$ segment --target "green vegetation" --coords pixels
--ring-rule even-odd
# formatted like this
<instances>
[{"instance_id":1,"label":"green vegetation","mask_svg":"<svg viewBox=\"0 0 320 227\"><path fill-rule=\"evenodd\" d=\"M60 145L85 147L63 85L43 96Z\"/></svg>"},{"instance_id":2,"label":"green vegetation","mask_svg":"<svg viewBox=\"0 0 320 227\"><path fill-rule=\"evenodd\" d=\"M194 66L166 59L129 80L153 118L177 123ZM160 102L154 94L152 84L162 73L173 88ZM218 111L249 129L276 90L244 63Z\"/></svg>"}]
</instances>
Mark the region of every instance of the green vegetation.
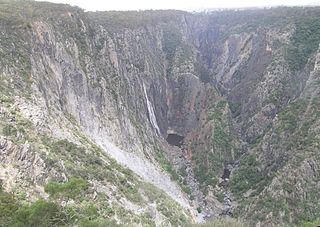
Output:
<instances>
[{"instance_id":1,"label":"green vegetation","mask_svg":"<svg viewBox=\"0 0 320 227\"><path fill-rule=\"evenodd\" d=\"M33 126L32 122L26 119L19 113L14 110L11 109L11 110L8 115L9 116L0 115L0 133L8 138L18 144L23 144L27 141L32 141L33 135ZM7 107L9 107L13 104L9 103Z\"/></svg>"},{"instance_id":2,"label":"green vegetation","mask_svg":"<svg viewBox=\"0 0 320 227\"><path fill-rule=\"evenodd\" d=\"M80 222L79 227L110 227L108 226L113 227L124 226L118 224L114 221L106 220L84 220Z\"/></svg>"},{"instance_id":3,"label":"green vegetation","mask_svg":"<svg viewBox=\"0 0 320 227\"><path fill-rule=\"evenodd\" d=\"M219 192L215 194L217 199L220 203L223 203L224 201L224 193L221 191L219 191Z\"/></svg>"},{"instance_id":4,"label":"green vegetation","mask_svg":"<svg viewBox=\"0 0 320 227\"><path fill-rule=\"evenodd\" d=\"M168 25L164 27L163 36L163 50L166 54L167 56L168 62L171 62L172 61L177 48L180 45L181 41L181 34L178 28L173 25L169 25L171 24Z\"/></svg>"},{"instance_id":5,"label":"green vegetation","mask_svg":"<svg viewBox=\"0 0 320 227\"><path fill-rule=\"evenodd\" d=\"M68 182L64 183L57 183L53 182L49 183L45 186L45 192L49 193L51 197L64 197L71 198L73 199L82 197L84 193L88 186L86 181L82 179L78 178L71 178Z\"/></svg>"},{"instance_id":6,"label":"green vegetation","mask_svg":"<svg viewBox=\"0 0 320 227\"><path fill-rule=\"evenodd\" d=\"M48 160L48 164L52 163L58 170L62 166L56 166L56 161L62 156L64 157L65 165L69 173L78 178L87 180L90 179L97 179L111 183L117 186L120 191L119 193L133 202L137 202L138 203L144 201L138 191L139 187L138 188L139 183L133 176L132 171L123 168L114 161L109 159L108 162L102 158L100 148L94 146L92 150L87 150L83 147L77 146L77 145L66 140L61 140L53 143L46 144L49 146L53 156L51 158L52 161ZM63 185L61 187L62 191L65 187L74 186L82 188L86 186L82 179L70 183L76 183L75 185L71 184ZM49 185L48 191L51 186L56 189L56 182L52 185ZM55 192L54 188L51 192Z\"/></svg>"},{"instance_id":7,"label":"green vegetation","mask_svg":"<svg viewBox=\"0 0 320 227\"><path fill-rule=\"evenodd\" d=\"M167 74L169 75L171 74L173 69L175 56L179 53L177 53L178 48L180 50L178 58L179 61L185 61L190 54L190 53L182 48L182 35L178 26L170 23L163 27L163 46L162 48L165 54L166 54L166 58L168 63Z\"/></svg>"},{"instance_id":8,"label":"green vegetation","mask_svg":"<svg viewBox=\"0 0 320 227\"><path fill-rule=\"evenodd\" d=\"M286 56L288 59L290 67L293 71L297 71L302 69L306 64L312 53L317 50L320 42L320 22L318 17L306 16L296 20L295 25L296 27L290 45L287 47Z\"/></svg>"},{"instance_id":9,"label":"green vegetation","mask_svg":"<svg viewBox=\"0 0 320 227\"><path fill-rule=\"evenodd\" d=\"M175 201L169 199L167 195L161 190L155 187L148 183L144 183L143 188L144 192L148 197L151 203L152 202L156 202L157 206L157 208L168 220L163 223L164 226L168 225L170 221L172 226L184 226L191 221L188 217Z\"/></svg>"},{"instance_id":10,"label":"green vegetation","mask_svg":"<svg viewBox=\"0 0 320 227\"><path fill-rule=\"evenodd\" d=\"M290 139L283 141L283 145L285 145L287 150L301 150L301 151L313 148L318 146L318 141L316 137L317 136L315 132L310 132L310 129L317 120L320 112L318 108L318 97L308 101L304 99L297 100L289 104L284 110L279 113L279 119L281 123L277 124L276 131L279 133L291 133ZM310 107L309 112L306 112L308 105ZM314 102L317 105L313 105Z\"/></svg>"},{"instance_id":11,"label":"green vegetation","mask_svg":"<svg viewBox=\"0 0 320 227\"><path fill-rule=\"evenodd\" d=\"M224 100L219 100L212 108L209 117L210 124L212 125L212 132L208 139L210 139L210 146L202 150L193 155L193 160L195 163L194 168L194 172L195 176L199 182L201 187L206 194L206 186L213 186L217 184L225 163L230 162L235 159L238 154L236 147L237 147L237 137L233 133L233 124L231 119L228 114L227 109L227 102Z\"/></svg>"},{"instance_id":12,"label":"green vegetation","mask_svg":"<svg viewBox=\"0 0 320 227\"><path fill-rule=\"evenodd\" d=\"M16 200L13 195L9 194L10 193L3 192L2 188L0 186L0 226L8 226L11 221L12 216L15 214L19 207L19 206Z\"/></svg>"},{"instance_id":13,"label":"green vegetation","mask_svg":"<svg viewBox=\"0 0 320 227\"><path fill-rule=\"evenodd\" d=\"M250 155L245 156L240 162L240 168L236 170L235 171L230 180L230 188L233 193L237 196L239 196L250 189L258 189L259 187L259 183L266 178L263 173L259 170L260 166L260 164L256 159L254 155L248 154Z\"/></svg>"},{"instance_id":14,"label":"green vegetation","mask_svg":"<svg viewBox=\"0 0 320 227\"><path fill-rule=\"evenodd\" d=\"M250 215L250 220L252 224L259 222L263 222L267 220L272 223L276 223L280 220L277 217L281 216L282 222L287 223L291 223L291 227L294 224L301 224L301 226L316 223L316 221L319 217L320 203L315 202L319 196L319 192L317 192L317 189L306 188L309 194L307 198L302 199L296 198L291 197L295 196L299 193L293 185L293 188L289 190L293 192L292 196L291 194L284 195L280 197L276 197L270 193L265 194L262 196L251 199L255 201L253 206L249 208L255 211ZM239 214L238 212L237 216L246 216L246 210L242 207L243 210L238 209ZM275 218L267 218L267 214L272 213ZM301 179L296 179L299 181ZM245 202L248 204L248 201Z\"/></svg>"},{"instance_id":15,"label":"green vegetation","mask_svg":"<svg viewBox=\"0 0 320 227\"><path fill-rule=\"evenodd\" d=\"M236 12L232 10L214 13L210 17L210 22L213 25L225 26L229 28L229 33L251 32L256 30L260 27L279 28L283 28L289 24L293 24L295 26L295 30L290 43L291 44L285 45L285 56L289 63L289 67L293 72L301 70L306 64L311 55L317 50L320 40L320 27L319 16L317 7L280 7L266 10L261 9L253 10L245 10Z\"/></svg>"},{"instance_id":16,"label":"green vegetation","mask_svg":"<svg viewBox=\"0 0 320 227\"><path fill-rule=\"evenodd\" d=\"M204 152L200 152L193 156L193 160L195 161L194 173L196 178L199 182L202 189L206 190L206 186L210 186L209 185L213 186L217 184L218 180L218 176L217 172L223 168L223 161L219 156L214 154L211 152L208 153Z\"/></svg>"},{"instance_id":17,"label":"green vegetation","mask_svg":"<svg viewBox=\"0 0 320 227\"><path fill-rule=\"evenodd\" d=\"M297 127L298 123L298 120L302 113L305 109L306 105L306 102L302 100L299 100L292 103L290 103L286 109L279 113L279 119L283 122L277 130L279 131L283 131L294 132L294 131Z\"/></svg>"},{"instance_id":18,"label":"green vegetation","mask_svg":"<svg viewBox=\"0 0 320 227\"><path fill-rule=\"evenodd\" d=\"M149 10L145 11L125 11L127 12L119 11L97 12L87 12L88 17L97 24L102 25L107 29L111 31L116 32L121 30L125 28L135 29L136 28L141 28L147 26L155 26L162 23L168 23L172 21L178 21L182 16L187 14L186 12L174 10Z\"/></svg>"},{"instance_id":19,"label":"green vegetation","mask_svg":"<svg viewBox=\"0 0 320 227\"><path fill-rule=\"evenodd\" d=\"M316 131L313 129L318 127L319 111L319 97L305 97L292 102L278 114L278 120L273 124L274 129L272 133L273 136L270 142L272 150L279 150L276 158L267 156L267 168L262 168L263 165L252 155L246 156L240 161L239 168L233 172L230 182L230 187L235 196L238 198L239 205L233 214L237 217L249 217L253 224L267 221L271 223L276 223L280 218L282 223L289 223L294 224L311 223L319 217L320 204L316 201L319 196L319 190L313 185L318 181L318 177L312 174L308 175L308 179L299 175L300 173L299 168L305 169L305 161L311 157L317 163L319 159L318 151L319 145ZM261 195L262 190L269 184L274 176L282 180L276 185L271 186L273 190L266 191ZM284 171L293 170L292 174L289 172L282 176L273 175L285 166L286 166ZM302 185L304 191L308 193L308 196L303 197L297 185ZM281 190L285 193L279 197L275 197L277 190ZM243 196L248 189L252 189L251 193ZM272 217L268 218L268 214L272 212Z\"/></svg>"},{"instance_id":20,"label":"green vegetation","mask_svg":"<svg viewBox=\"0 0 320 227\"><path fill-rule=\"evenodd\" d=\"M157 162L161 165L162 169L163 169L171 175L172 179L173 180L177 181L179 177L175 170L172 167L171 163L170 163L165 155L164 151L159 148L156 147L154 150L155 150L155 158Z\"/></svg>"},{"instance_id":21,"label":"green vegetation","mask_svg":"<svg viewBox=\"0 0 320 227\"><path fill-rule=\"evenodd\" d=\"M27 140L32 146L32 152L39 154L46 163L45 168L56 171L56 175L50 177L51 182L45 185L45 191L50 195L49 201L41 200L29 205L19 201L13 194L0 191L0 226L115 226L114 217L118 217L123 224L152 226L154 223L152 215L148 210L138 215L126 209L117 201L127 200L142 207L149 203L153 203L158 211L168 219L162 225L183 226L189 221L184 210L164 193L153 186L145 183L129 170L118 165L114 160L110 159L97 147L86 141L80 141L76 144L66 140L55 141L51 138L39 135L30 122L24 119L12 108L11 111L0 116L0 132L13 142L18 150ZM42 45L35 40L36 30L47 29L34 22L42 22L50 28L51 32L42 32L47 36L53 33L56 43L63 46L72 58L75 53L71 50L75 41L79 51L80 65L84 66L83 62L99 62L95 52L101 51L106 38L111 36L118 51L122 51L122 31L127 29L146 30L145 36L153 35L152 30L155 26L158 35L163 31L162 46L169 64L168 71L172 70L172 62L176 60L179 65L188 60L193 53L188 45L182 42L181 17L190 25L197 16L178 11L110 12L84 13L81 9L65 5L24 1L8 1L0 0L0 15L2 35L0 42L0 68L7 70L0 77L0 103L7 107L13 102L12 96L32 90L31 64L30 54L30 50L42 49ZM317 158L319 148L318 126L313 128L320 116L319 100L315 99L311 103L301 100L290 103L278 116L275 130L266 131L254 141L258 148L266 132L277 139L272 140L272 151L281 150L278 158L271 163L261 163L254 154L246 154L241 158L239 168L231 175L230 186L244 212L252 206L257 210L251 217L256 221L264 220L271 211L276 218L285 214L284 219L292 215L295 223L307 221L300 226L309 226L319 222L310 223L317 218L316 213L319 209L317 187L309 188L301 182L301 186L307 193L303 199L293 198L298 192L294 187L294 181L285 181L279 186L285 195L275 203L269 193L259 197L261 192L270 182L271 174L285 165L288 160L295 164L290 169L295 168L308 157ZM268 10L227 11L208 14L209 27L215 30L231 30L215 32L218 46L229 33L257 31L262 34L270 27L285 29L294 24L296 28L289 44L284 47L286 59L292 72L302 70L318 47L320 36L319 8L280 8ZM228 103L223 100L214 105L210 114L209 124L211 128L202 135L193 158L195 175L200 183L201 189L216 185L224 164L237 159L237 138L233 133L232 122L229 118L227 110L229 105L234 118L241 115L241 102ZM91 63L82 68L85 73L88 68L94 68L97 75L106 75L88 82L98 86L104 84L116 102L123 97L120 91L128 88L128 81L122 81L114 68L93 67ZM178 182L186 193L190 195L190 190L183 178L186 174L183 170L175 171L163 151L155 149L155 157L163 169L171 175L172 179ZM284 85L283 91L271 93L268 101L274 103L278 107L283 105L287 91ZM145 61L151 61L148 56L138 57L126 65L133 65L132 69L142 72L146 69ZM211 70L200 64L194 66L204 82L210 81ZM240 226L244 224L234 221L220 220L208 225L213 226ZM107 31L105 36L100 33L95 35L95 27L101 24ZM76 204L62 207L59 201L76 200ZM208 66L216 61L210 54L218 50L208 50ZM50 46L46 50L50 58L54 55L54 47ZM160 62L157 70L150 64L151 75L154 71L161 72L162 66ZM96 90L91 99L99 98L103 92ZM139 122L135 123L141 135L145 132ZM66 116L72 125L76 123L72 116ZM151 58L158 59L161 54L160 50ZM217 194L218 201L223 202L223 194ZM139 45L149 45L149 40L144 40ZM52 72L48 72L44 77L49 80ZM252 193L244 197L244 193L251 189ZM70 180L63 183L65 176ZM119 54L120 62L125 60ZM277 48L284 44L279 41ZM129 67L127 75L131 75Z\"/></svg>"},{"instance_id":22,"label":"green vegetation","mask_svg":"<svg viewBox=\"0 0 320 227\"><path fill-rule=\"evenodd\" d=\"M262 133L260 133L255 139L254 138L250 144L251 147L255 147L257 145L262 141L264 137L272 128L272 123L271 123L267 125L264 129Z\"/></svg>"},{"instance_id":23,"label":"green vegetation","mask_svg":"<svg viewBox=\"0 0 320 227\"><path fill-rule=\"evenodd\" d=\"M184 192L188 195L190 196L191 191L189 187L185 181L184 178L186 175L186 173L184 169L179 170L178 172L174 170L171 164L165 155L164 151L157 147L155 147L155 158L156 160L164 170L170 174L171 180L176 181Z\"/></svg>"},{"instance_id":24,"label":"green vegetation","mask_svg":"<svg viewBox=\"0 0 320 227\"><path fill-rule=\"evenodd\" d=\"M9 136L16 137L17 135L17 129L11 124L6 124L3 128L3 135L5 136Z\"/></svg>"},{"instance_id":25,"label":"green vegetation","mask_svg":"<svg viewBox=\"0 0 320 227\"><path fill-rule=\"evenodd\" d=\"M41 199L31 204L21 204L14 195L10 193L6 193L1 190L0 193L0 226L7 227L15 226L16 227L32 227L37 226L37 227L60 226L72 226L76 225L84 227L91 226L119 226L112 220L108 220L98 217L97 207L91 205L85 206L84 210L76 207L69 206L63 207L52 201L41 200Z\"/></svg>"},{"instance_id":26,"label":"green vegetation","mask_svg":"<svg viewBox=\"0 0 320 227\"><path fill-rule=\"evenodd\" d=\"M64 183L56 183L52 182L46 185L45 189L50 195L50 199L65 198L74 198L83 203L91 200L86 196L90 193L88 181L93 179L97 180L103 184L111 184L117 189L117 199L125 198L131 202L142 206L150 202L156 202L158 210L162 213L167 215L168 222L173 223L184 223L188 221L187 216L179 205L168 197L165 193L151 185L142 182L129 170L121 166L114 161L104 156L102 151L97 147L92 144L92 148L85 148L77 145L66 140L62 140L51 142L49 138L44 138L50 151L50 158L46 157L48 165L52 165L55 169L68 172L72 176L68 182ZM152 218L148 212L138 215L128 211L115 202L109 205L110 199L106 194L98 193L99 202L89 209L93 214L95 209L99 211L97 215L93 215L92 219L88 219L88 211L83 209L75 208L83 221L82 225L93 225L97 223L100 225L107 223L103 218L111 218L116 215L121 218L122 223L130 224L135 223L139 223L153 225ZM164 166L168 171L173 171L163 155L158 151L158 157ZM61 168L57 161L61 157L63 157L66 170Z\"/></svg>"},{"instance_id":27,"label":"green vegetation","mask_svg":"<svg viewBox=\"0 0 320 227\"><path fill-rule=\"evenodd\" d=\"M71 214L68 214L66 209L61 207L53 202L49 202L44 200L39 200L31 205L26 205L19 208L13 217L11 224L11 226L26 226L24 227L31 226L37 226L41 227L54 226L62 226L67 224L72 221Z\"/></svg>"},{"instance_id":28,"label":"green vegetation","mask_svg":"<svg viewBox=\"0 0 320 227\"><path fill-rule=\"evenodd\" d=\"M299 227L311 227L320 226L320 220L315 220L317 221L311 221L313 222L308 221L303 223L299 225L296 226Z\"/></svg>"},{"instance_id":29,"label":"green vegetation","mask_svg":"<svg viewBox=\"0 0 320 227\"><path fill-rule=\"evenodd\" d=\"M236 139L234 134L233 133L233 129L232 122L226 111L227 101L223 100L217 103L213 110L211 114L211 118L213 121L214 127L213 132L212 145L214 148L214 150L222 152L224 154L224 158L230 159L234 159L236 154L235 153L235 145Z\"/></svg>"},{"instance_id":30,"label":"green vegetation","mask_svg":"<svg viewBox=\"0 0 320 227\"><path fill-rule=\"evenodd\" d=\"M202 224L198 224L190 225L190 227L247 227L248 225L248 224L240 220L232 219L218 219L213 221L209 221L207 222Z\"/></svg>"},{"instance_id":31,"label":"green vegetation","mask_svg":"<svg viewBox=\"0 0 320 227\"><path fill-rule=\"evenodd\" d=\"M219 125L220 126L216 125L215 129L214 127L213 140L213 144L216 150L220 149L221 150L226 154L228 155L229 151L230 152L232 156L233 150L234 149L233 146L232 141L233 143L233 135L232 135L228 132L225 131L225 128L223 128Z\"/></svg>"},{"instance_id":32,"label":"green vegetation","mask_svg":"<svg viewBox=\"0 0 320 227\"><path fill-rule=\"evenodd\" d=\"M229 102L229 107L231 112L234 118L235 117L236 117L240 115L241 113L241 103Z\"/></svg>"},{"instance_id":33,"label":"green vegetation","mask_svg":"<svg viewBox=\"0 0 320 227\"><path fill-rule=\"evenodd\" d=\"M84 137L79 134L82 146L73 143L66 140L57 140L35 133L35 129L31 123L23 118L18 111L10 111L9 118L4 118L1 114L0 130L5 132L8 136L18 147L27 140L32 147L32 152L37 152L46 163L46 168L54 170L65 174L69 180L63 183L57 183L64 181L64 177L58 174L49 178L51 182L44 186L45 190L50 196L48 201L40 201L34 204L22 204L11 194L5 193L1 193L0 213L1 218L0 226L21 226L20 221L22 217L27 221L25 226L70 226L74 225L85 226L116 226L114 219L115 216L120 217L121 223L129 225L138 224L152 226L154 225L153 219L149 211L143 213L138 215L126 209L119 202L111 202L113 199L106 193L100 192L95 195L98 202L92 204L92 200L93 192L91 182L99 182L98 185L109 185L117 191L113 196L115 200L126 199L133 203L143 207L152 200L156 204L159 212L169 214L167 221L169 223L186 223L188 221L188 216L182 208L162 191L151 192L156 188L151 185L145 186L144 183L129 170L121 166L111 159L107 157L101 149L93 144ZM39 212L38 207L45 210L47 209L50 214L41 222L34 224L39 221L35 212ZM71 198L77 202L66 207L62 207L59 205L61 201L67 201ZM47 225L56 219L55 224ZM157 198L150 197L156 193ZM167 165L169 172L170 165ZM13 119L9 123L9 119Z\"/></svg>"},{"instance_id":34,"label":"green vegetation","mask_svg":"<svg viewBox=\"0 0 320 227\"><path fill-rule=\"evenodd\" d=\"M54 203L43 200L39 200L31 205L24 205L20 204L13 194L7 193L0 190L0 226L9 227L9 226L22 227L30 227L37 226L41 227L54 226L63 226L69 223L73 220L71 215L66 208L63 208Z\"/></svg>"},{"instance_id":35,"label":"green vegetation","mask_svg":"<svg viewBox=\"0 0 320 227\"><path fill-rule=\"evenodd\" d=\"M86 148L78 146L66 140L62 140L53 142L48 138L44 138L46 145L50 150L50 154L46 157L48 167L53 168L59 171L60 165L58 160L63 156L65 169L60 170L71 176L68 181L63 183L51 182L45 185L45 191L50 195L49 201L41 200L31 204L23 204L19 202L13 194L6 193L1 190L0 197L0 226L22 226L26 227L39 226L118 226L113 219L115 216L120 217L121 223L129 225L138 224L150 226L154 226L154 222L151 214L147 211L139 215L125 209L116 201L125 198L136 204L143 206L149 203L155 203L158 211L166 217L166 226L170 223L175 226L180 226L190 221L188 216L182 208L162 191L149 184L140 181L131 171L120 166L114 161L109 159L101 154L98 147ZM101 182L102 184L111 185L116 189L116 200L111 203L112 199L106 194L100 191L96 195L98 202L92 203L92 189L88 179ZM66 201L66 199L73 199L77 202L63 207L59 205L61 201ZM74 177L70 174L77 173Z\"/></svg>"}]
</instances>

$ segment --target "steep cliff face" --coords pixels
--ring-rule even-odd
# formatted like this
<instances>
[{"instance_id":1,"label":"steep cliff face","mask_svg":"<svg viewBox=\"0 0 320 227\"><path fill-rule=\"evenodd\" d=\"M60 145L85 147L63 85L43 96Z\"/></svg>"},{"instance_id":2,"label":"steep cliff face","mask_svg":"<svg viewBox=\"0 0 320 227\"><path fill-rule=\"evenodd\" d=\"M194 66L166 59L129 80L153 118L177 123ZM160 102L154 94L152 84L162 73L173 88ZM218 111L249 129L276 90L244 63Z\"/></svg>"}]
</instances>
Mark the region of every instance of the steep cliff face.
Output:
<instances>
[{"instance_id":1,"label":"steep cliff face","mask_svg":"<svg viewBox=\"0 0 320 227\"><path fill-rule=\"evenodd\" d=\"M97 223L109 218L116 223L140 225L181 225L221 216L243 217L251 223L272 224L294 223L316 219L320 208L317 202L319 187L318 133L317 96L319 32L318 8L283 8L266 10L230 11L205 14L193 14L177 11L109 12L86 13L79 9L65 5L28 2L5 2L0 3L1 15L1 105L0 176L3 188L18 195L28 193L23 199L30 202L43 198L67 208L76 209L79 214L76 219L66 218L66 222L79 224L91 221ZM82 196L75 196L66 190L71 188ZM94 207L96 214L87 213L88 207ZM281 205L272 202L272 198L277 198Z\"/></svg>"}]
</instances>

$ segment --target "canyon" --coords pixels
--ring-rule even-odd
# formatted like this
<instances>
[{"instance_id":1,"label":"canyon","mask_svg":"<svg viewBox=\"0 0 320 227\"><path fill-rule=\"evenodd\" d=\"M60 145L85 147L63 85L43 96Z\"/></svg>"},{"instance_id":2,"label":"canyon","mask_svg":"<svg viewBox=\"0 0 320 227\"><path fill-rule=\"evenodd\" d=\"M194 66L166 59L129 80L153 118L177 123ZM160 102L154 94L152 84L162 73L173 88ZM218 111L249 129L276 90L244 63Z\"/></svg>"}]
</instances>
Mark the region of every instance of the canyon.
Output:
<instances>
[{"instance_id":1,"label":"canyon","mask_svg":"<svg viewBox=\"0 0 320 227\"><path fill-rule=\"evenodd\" d=\"M282 7L266 9L231 10L194 13L172 10L88 12L68 5L28 1L1 1L0 6L0 120L0 183L2 193L8 193L29 206L44 201L54 204L62 210L73 210L75 215L68 214L52 226L68 225L83 226L115 226L119 224L134 226L185 226L225 218L241 219L249 226L270 226L295 225L319 219L320 207L320 88L320 7ZM15 220L2 219L0 214L0 226L12 226Z\"/></svg>"}]
</instances>

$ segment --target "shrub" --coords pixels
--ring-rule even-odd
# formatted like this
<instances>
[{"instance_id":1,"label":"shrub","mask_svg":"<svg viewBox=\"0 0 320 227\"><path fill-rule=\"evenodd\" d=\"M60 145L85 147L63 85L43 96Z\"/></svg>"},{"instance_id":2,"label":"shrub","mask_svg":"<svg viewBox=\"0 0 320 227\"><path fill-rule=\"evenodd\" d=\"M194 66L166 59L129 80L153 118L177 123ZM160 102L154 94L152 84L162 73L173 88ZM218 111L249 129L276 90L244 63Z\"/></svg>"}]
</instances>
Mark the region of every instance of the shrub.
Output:
<instances>
[{"instance_id":1,"label":"shrub","mask_svg":"<svg viewBox=\"0 0 320 227\"><path fill-rule=\"evenodd\" d=\"M14 126L10 124L6 124L3 128L3 134L6 136L15 136L13 137L17 136L17 130Z\"/></svg>"},{"instance_id":2,"label":"shrub","mask_svg":"<svg viewBox=\"0 0 320 227\"><path fill-rule=\"evenodd\" d=\"M165 27L163 34L163 51L166 53L168 61L172 61L173 58L175 54L177 48L181 42L181 35L178 29L173 26L168 25L170 26Z\"/></svg>"},{"instance_id":3,"label":"shrub","mask_svg":"<svg viewBox=\"0 0 320 227\"><path fill-rule=\"evenodd\" d=\"M54 203L43 200L39 200L30 206L24 206L20 208L14 216L12 226L36 226L40 227L55 226L59 226L67 224L69 222L69 218L67 214L63 211L61 207Z\"/></svg>"},{"instance_id":4,"label":"shrub","mask_svg":"<svg viewBox=\"0 0 320 227\"><path fill-rule=\"evenodd\" d=\"M262 172L259 169L260 164L253 155L248 155L242 160L241 161L241 166L233 175L230 180L230 185L231 191L237 195L239 195L245 192L251 188L256 188L260 185L258 184L265 179Z\"/></svg>"},{"instance_id":5,"label":"shrub","mask_svg":"<svg viewBox=\"0 0 320 227\"><path fill-rule=\"evenodd\" d=\"M299 18L295 23L296 27L295 33L293 35L291 45L287 49L286 55L288 60L290 64L290 68L294 71L301 70L306 64L311 54L318 49L318 47L320 40L320 23L317 18L309 17Z\"/></svg>"},{"instance_id":6,"label":"shrub","mask_svg":"<svg viewBox=\"0 0 320 227\"><path fill-rule=\"evenodd\" d=\"M12 194L8 193L2 191L2 188L0 188L0 226L7 226L9 223L12 217L15 213L18 210L19 206L16 200Z\"/></svg>"},{"instance_id":7,"label":"shrub","mask_svg":"<svg viewBox=\"0 0 320 227\"><path fill-rule=\"evenodd\" d=\"M279 114L279 118L282 122L282 123L278 129L277 127L277 130L278 132L283 131L294 132L298 125L298 119L301 114L305 109L307 104L306 103L304 100L297 100L297 101L290 103L287 108L280 112Z\"/></svg>"},{"instance_id":8,"label":"shrub","mask_svg":"<svg viewBox=\"0 0 320 227\"><path fill-rule=\"evenodd\" d=\"M32 227L36 226L39 227L56 226L60 226L68 224L72 220L71 215L68 214L67 210L52 202L48 202L44 200L39 200L31 205L26 205L22 206L18 202L16 198L13 194L4 192L0 189L0 226L5 226L24 227Z\"/></svg>"},{"instance_id":9,"label":"shrub","mask_svg":"<svg viewBox=\"0 0 320 227\"><path fill-rule=\"evenodd\" d=\"M80 178L71 178L68 182L64 183L58 183L54 182L48 183L45 187L45 191L51 195L49 196L56 197L65 197L75 199L82 195L85 190L86 190L88 186L86 181Z\"/></svg>"},{"instance_id":10,"label":"shrub","mask_svg":"<svg viewBox=\"0 0 320 227\"><path fill-rule=\"evenodd\" d=\"M305 222L297 226L298 227L311 227L320 226L320 220L315 220L317 221L309 222Z\"/></svg>"}]
</instances>

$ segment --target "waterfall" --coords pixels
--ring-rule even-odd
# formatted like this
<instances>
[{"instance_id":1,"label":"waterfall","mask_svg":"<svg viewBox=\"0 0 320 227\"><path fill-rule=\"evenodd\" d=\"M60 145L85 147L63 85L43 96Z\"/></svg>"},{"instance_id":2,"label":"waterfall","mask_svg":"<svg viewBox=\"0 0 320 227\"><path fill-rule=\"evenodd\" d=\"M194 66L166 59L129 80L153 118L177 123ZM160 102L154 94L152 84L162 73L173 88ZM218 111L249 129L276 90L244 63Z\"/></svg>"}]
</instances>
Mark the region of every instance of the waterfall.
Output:
<instances>
[{"instance_id":1,"label":"waterfall","mask_svg":"<svg viewBox=\"0 0 320 227\"><path fill-rule=\"evenodd\" d=\"M154 110L150 101L149 100L146 89L144 83L143 84L143 88L147 104L147 106L149 117L150 122L158 135L160 135L160 130L158 126L154 111Z\"/></svg>"}]
</instances>

